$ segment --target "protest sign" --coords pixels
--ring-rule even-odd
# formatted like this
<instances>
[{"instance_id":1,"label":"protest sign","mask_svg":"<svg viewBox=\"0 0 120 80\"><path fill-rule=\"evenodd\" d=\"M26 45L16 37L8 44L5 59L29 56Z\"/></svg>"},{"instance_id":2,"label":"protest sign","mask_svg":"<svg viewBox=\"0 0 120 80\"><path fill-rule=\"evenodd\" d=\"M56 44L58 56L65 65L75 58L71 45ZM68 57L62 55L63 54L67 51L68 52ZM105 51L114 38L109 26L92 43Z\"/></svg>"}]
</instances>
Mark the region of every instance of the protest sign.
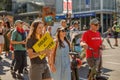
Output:
<instances>
[{"instance_id":1,"label":"protest sign","mask_svg":"<svg viewBox=\"0 0 120 80\"><path fill-rule=\"evenodd\" d=\"M47 49L52 49L55 45L55 41L54 43L53 39L48 32L46 33L45 33L43 37L37 42L36 43L33 47L33 49L36 51L34 52L39 52L44 50ZM46 55L47 54L43 54L39 56L41 60L42 59L46 56Z\"/></svg>"},{"instance_id":2,"label":"protest sign","mask_svg":"<svg viewBox=\"0 0 120 80\"><path fill-rule=\"evenodd\" d=\"M53 26L54 24L55 16L56 12L55 14L55 9L50 7L43 7L42 12L42 18L44 23L48 26Z\"/></svg>"}]
</instances>

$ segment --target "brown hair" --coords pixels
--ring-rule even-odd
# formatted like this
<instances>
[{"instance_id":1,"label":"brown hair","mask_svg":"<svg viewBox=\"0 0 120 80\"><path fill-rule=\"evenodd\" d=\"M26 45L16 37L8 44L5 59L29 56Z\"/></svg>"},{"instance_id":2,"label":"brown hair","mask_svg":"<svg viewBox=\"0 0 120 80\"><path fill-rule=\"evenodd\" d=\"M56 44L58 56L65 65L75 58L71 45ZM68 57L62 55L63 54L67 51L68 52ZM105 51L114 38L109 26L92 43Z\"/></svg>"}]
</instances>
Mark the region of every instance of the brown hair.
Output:
<instances>
[{"instance_id":1,"label":"brown hair","mask_svg":"<svg viewBox=\"0 0 120 80\"><path fill-rule=\"evenodd\" d=\"M63 42L61 41L60 36L60 31L61 31L59 27L57 30L57 35L56 33L57 38L60 48L63 47L64 49L65 46ZM70 44L67 38L65 36L64 39L67 43L69 47L70 50Z\"/></svg>"},{"instance_id":2,"label":"brown hair","mask_svg":"<svg viewBox=\"0 0 120 80\"><path fill-rule=\"evenodd\" d=\"M39 24L44 23L40 20L36 20L32 22L30 29L30 31L28 35L28 39L31 38L36 39L36 35L34 34L36 34L36 30ZM41 35L42 37L42 34Z\"/></svg>"}]
</instances>

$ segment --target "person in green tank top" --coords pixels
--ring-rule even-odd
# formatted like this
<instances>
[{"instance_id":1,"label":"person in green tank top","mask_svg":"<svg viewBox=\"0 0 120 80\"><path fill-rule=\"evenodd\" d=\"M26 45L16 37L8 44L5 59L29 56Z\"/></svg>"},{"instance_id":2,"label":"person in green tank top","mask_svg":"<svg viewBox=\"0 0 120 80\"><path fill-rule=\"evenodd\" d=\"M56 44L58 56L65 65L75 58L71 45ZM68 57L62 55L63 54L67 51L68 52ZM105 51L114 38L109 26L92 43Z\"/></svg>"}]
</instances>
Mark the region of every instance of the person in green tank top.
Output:
<instances>
[{"instance_id":1,"label":"person in green tank top","mask_svg":"<svg viewBox=\"0 0 120 80\"><path fill-rule=\"evenodd\" d=\"M119 32L120 32L120 24L119 26L117 21L114 21L114 24L112 28L115 40L115 42L114 46L118 46L118 40L117 40Z\"/></svg>"}]
</instances>

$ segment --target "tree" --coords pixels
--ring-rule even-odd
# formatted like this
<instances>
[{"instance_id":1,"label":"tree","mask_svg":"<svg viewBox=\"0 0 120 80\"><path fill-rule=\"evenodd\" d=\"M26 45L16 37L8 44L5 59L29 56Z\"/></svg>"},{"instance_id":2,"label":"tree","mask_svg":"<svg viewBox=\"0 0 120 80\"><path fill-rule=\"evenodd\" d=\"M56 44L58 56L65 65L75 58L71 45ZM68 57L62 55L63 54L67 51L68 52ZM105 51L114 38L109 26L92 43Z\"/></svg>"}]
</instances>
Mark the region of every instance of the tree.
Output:
<instances>
[{"instance_id":1,"label":"tree","mask_svg":"<svg viewBox=\"0 0 120 80\"><path fill-rule=\"evenodd\" d=\"M0 12L2 10L11 11L12 9L12 0L0 0Z\"/></svg>"},{"instance_id":2,"label":"tree","mask_svg":"<svg viewBox=\"0 0 120 80\"><path fill-rule=\"evenodd\" d=\"M8 11L12 11L12 0L4 0L4 2L6 5L5 6L5 10Z\"/></svg>"}]
</instances>

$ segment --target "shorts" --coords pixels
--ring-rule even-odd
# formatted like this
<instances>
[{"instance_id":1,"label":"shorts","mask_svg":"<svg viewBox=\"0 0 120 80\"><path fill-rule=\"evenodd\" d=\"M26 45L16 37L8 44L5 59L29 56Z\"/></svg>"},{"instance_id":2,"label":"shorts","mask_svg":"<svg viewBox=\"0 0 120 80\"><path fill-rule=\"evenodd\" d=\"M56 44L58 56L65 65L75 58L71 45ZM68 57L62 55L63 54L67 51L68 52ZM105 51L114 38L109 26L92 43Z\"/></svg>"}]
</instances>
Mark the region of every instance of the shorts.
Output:
<instances>
[{"instance_id":1,"label":"shorts","mask_svg":"<svg viewBox=\"0 0 120 80\"><path fill-rule=\"evenodd\" d=\"M117 39L118 37L118 32L114 32L114 38Z\"/></svg>"},{"instance_id":2,"label":"shorts","mask_svg":"<svg viewBox=\"0 0 120 80\"><path fill-rule=\"evenodd\" d=\"M0 44L4 44L4 39L3 35L0 35Z\"/></svg>"},{"instance_id":3,"label":"shorts","mask_svg":"<svg viewBox=\"0 0 120 80\"><path fill-rule=\"evenodd\" d=\"M30 80L39 80L51 78L50 72L49 68L47 64L31 64L30 73Z\"/></svg>"},{"instance_id":4,"label":"shorts","mask_svg":"<svg viewBox=\"0 0 120 80\"><path fill-rule=\"evenodd\" d=\"M102 65L101 62L101 58L94 58L96 59L91 58L87 58L87 62L89 66L89 68L93 68L92 67L96 66L99 71Z\"/></svg>"}]
</instances>

